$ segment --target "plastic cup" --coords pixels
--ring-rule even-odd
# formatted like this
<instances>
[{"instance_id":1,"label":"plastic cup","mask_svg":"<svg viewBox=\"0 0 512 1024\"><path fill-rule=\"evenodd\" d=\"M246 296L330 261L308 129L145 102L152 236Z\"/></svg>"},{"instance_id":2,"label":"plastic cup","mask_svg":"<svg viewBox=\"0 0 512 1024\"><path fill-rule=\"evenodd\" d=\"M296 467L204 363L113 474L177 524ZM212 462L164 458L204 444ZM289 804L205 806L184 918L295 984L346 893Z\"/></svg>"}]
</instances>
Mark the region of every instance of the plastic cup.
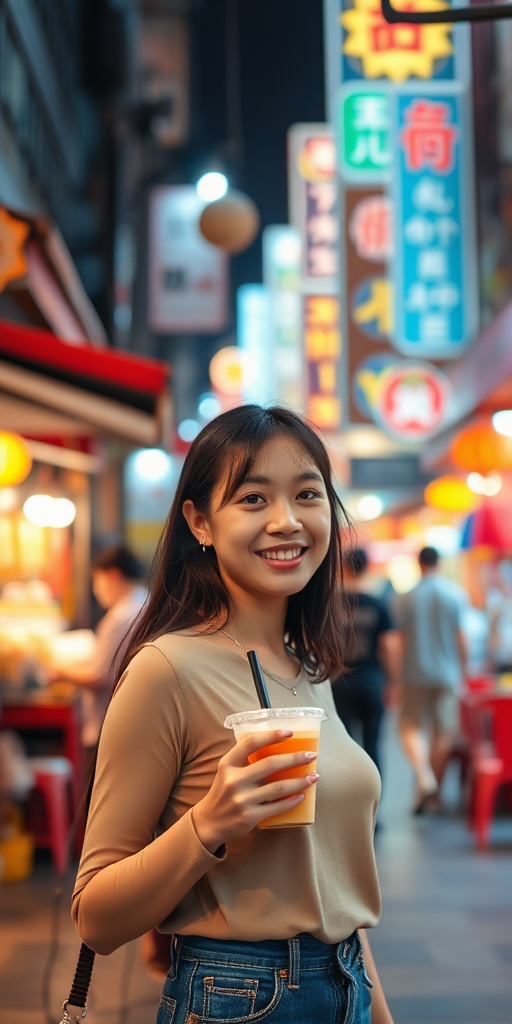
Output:
<instances>
[{"instance_id":1,"label":"plastic cup","mask_svg":"<svg viewBox=\"0 0 512 1024\"><path fill-rule=\"evenodd\" d=\"M224 726L233 729L236 740L259 733L280 729L292 730L294 736L261 748L249 757L249 762L253 763L273 754L295 753L301 751L319 751L320 723L328 717L321 708L310 707L293 708L266 708L232 714L225 719ZM304 790L304 799L295 807L261 821L257 827L264 829L305 826L314 823L315 817L316 784ZM274 773L265 781L271 782L286 779L304 777L316 771L317 759L309 763Z\"/></svg>"}]
</instances>

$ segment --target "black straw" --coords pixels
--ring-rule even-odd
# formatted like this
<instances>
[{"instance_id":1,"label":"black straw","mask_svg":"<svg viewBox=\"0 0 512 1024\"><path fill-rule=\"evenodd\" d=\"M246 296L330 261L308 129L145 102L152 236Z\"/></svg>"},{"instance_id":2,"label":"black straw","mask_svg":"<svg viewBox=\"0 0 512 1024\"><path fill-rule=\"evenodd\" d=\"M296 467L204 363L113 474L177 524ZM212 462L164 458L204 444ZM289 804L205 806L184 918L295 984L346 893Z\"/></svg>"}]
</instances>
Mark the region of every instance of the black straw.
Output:
<instances>
[{"instance_id":1,"label":"black straw","mask_svg":"<svg viewBox=\"0 0 512 1024\"><path fill-rule=\"evenodd\" d=\"M270 708L271 706L266 686L261 669L258 656L255 650L249 650L247 654L248 659L261 708Z\"/></svg>"}]
</instances>

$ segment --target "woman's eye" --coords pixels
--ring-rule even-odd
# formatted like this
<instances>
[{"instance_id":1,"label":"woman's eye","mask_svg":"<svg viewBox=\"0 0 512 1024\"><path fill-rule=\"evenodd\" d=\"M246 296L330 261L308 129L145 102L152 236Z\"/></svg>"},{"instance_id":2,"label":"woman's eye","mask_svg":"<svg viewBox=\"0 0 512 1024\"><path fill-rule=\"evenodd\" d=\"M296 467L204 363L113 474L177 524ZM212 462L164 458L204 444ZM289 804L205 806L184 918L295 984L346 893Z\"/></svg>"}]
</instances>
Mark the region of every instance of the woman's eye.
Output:
<instances>
[{"instance_id":1,"label":"woman's eye","mask_svg":"<svg viewBox=\"0 0 512 1024\"><path fill-rule=\"evenodd\" d=\"M248 494L242 498L240 503L248 505L256 505L264 500L261 495L255 494Z\"/></svg>"},{"instance_id":2,"label":"woman's eye","mask_svg":"<svg viewBox=\"0 0 512 1024\"><path fill-rule=\"evenodd\" d=\"M319 498L320 494L316 491L309 489L303 491L297 496L299 500L309 500Z\"/></svg>"}]
</instances>

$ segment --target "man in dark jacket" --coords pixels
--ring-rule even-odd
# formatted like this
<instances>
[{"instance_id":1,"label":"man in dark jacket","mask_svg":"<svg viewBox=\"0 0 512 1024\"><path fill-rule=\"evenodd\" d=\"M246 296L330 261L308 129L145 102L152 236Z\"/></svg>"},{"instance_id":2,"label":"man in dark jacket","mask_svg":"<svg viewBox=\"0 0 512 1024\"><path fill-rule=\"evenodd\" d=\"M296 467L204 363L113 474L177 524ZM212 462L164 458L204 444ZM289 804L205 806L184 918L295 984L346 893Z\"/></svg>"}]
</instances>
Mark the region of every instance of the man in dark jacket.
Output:
<instances>
[{"instance_id":1,"label":"man in dark jacket","mask_svg":"<svg viewBox=\"0 0 512 1024\"><path fill-rule=\"evenodd\" d=\"M379 749L379 735L385 707L385 692L387 684L395 685L395 676L398 665L395 629L389 612L383 600L367 592L365 578L368 562L366 552L358 547L345 567L345 580L348 599L353 611L353 632L347 653L347 671L332 683L332 688L337 711L348 731L356 739L360 733L363 747L380 770Z\"/></svg>"}]
</instances>

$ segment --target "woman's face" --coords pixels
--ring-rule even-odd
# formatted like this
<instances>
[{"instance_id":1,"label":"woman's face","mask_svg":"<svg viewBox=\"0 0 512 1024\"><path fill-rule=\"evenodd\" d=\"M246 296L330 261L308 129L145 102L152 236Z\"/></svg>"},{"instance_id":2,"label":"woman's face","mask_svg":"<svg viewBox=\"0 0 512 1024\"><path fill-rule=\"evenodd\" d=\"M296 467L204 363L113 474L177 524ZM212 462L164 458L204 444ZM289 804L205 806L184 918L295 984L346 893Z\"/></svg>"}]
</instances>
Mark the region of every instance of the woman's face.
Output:
<instances>
[{"instance_id":1,"label":"woman's face","mask_svg":"<svg viewBox=\"0 0 512 1024\"><path fill-rule=\"evenodd\" d=\"M287 597L303 589L320 565L328 551L331 529L331 512L322 475L306 449L293 439L278 436L263 447L248 476L226 505L221 507L226 485L226 476L219 482L213 493L204 531L215 549L221 573L228 589L233 592L238 589L260 595Z\"/></svg>"}]
</instances>

